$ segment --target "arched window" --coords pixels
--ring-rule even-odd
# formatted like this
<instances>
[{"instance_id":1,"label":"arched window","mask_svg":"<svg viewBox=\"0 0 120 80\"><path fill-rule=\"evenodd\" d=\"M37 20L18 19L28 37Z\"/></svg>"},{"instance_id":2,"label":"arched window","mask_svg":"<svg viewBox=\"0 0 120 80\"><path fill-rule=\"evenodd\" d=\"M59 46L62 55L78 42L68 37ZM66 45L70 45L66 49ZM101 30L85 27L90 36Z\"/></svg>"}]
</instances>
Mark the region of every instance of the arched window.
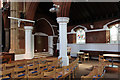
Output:
<instances>
[{"instance_id":1,"label":"arched window","mask_svg":"<svg viewBox=\"0 0 120 80\"><path fill-rule=\"evenodd\" d=\"M79 44L84 44L85 42L85 31L82 29L80 28L76 30L77 34L76 35L76 43Z\"/></svg>"},{"instance_id":2,"label":"arched window","mask_svg":"<svg viewBox=\"0 0 120 80\"><path fill-rule=\"evenodd\" d=\"M115 24L115 25L110 26L110 43L118 43L118 28L119 24Z\"/></svg>"}]
</instances>

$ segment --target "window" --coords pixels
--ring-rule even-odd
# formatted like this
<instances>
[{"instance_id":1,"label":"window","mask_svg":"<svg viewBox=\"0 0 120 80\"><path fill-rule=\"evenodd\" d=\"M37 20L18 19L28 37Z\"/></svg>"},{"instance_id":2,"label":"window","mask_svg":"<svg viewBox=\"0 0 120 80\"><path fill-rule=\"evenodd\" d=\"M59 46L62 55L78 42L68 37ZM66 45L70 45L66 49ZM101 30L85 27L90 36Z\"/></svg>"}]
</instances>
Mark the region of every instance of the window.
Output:
<instances>
[{"instance_id":1,"label":"window","mask_svg":"<svg viewBox=\"0 0 120 80\"><path fill-rule=\"evenodd\" d=\"M110 43L118 43L118 28L119 24L115 24L115 25L110 26Z\"/></svg>"},{"instance_id":2,"label":"window","mask_svg":"<svg viewBox=\"0 0 120 80\"><path fill-rule=\"evenodd\" d=\"M76 32L77 32L76 37L77 38L76 41L77 44L84 44L85 42L85 31L83 29L79 28Z\"/></svg>"}]
</instances>

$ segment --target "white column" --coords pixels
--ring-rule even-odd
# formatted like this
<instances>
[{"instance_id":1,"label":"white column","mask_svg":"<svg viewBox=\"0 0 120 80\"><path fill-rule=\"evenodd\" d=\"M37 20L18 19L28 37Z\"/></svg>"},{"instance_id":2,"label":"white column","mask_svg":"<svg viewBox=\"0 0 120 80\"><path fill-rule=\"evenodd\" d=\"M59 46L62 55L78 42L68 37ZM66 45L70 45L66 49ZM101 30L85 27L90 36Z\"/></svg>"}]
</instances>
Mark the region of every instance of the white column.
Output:
<instances>
[{"instance_id":1,"label":"white column","mask_svg":"<svg viewBox=\"0 0 120 80\"><path fill-rule=\"evenodd\" d=\"M62 66L66 66L69 65L69 59L67 55L67 23L69 22L69 18L67 17L59 17L58 16L57 21L59 24L59 37L60 41L59 52L60 50L59 54L59 58L63 57L62 58L63 63Z\"/></svg>"},{"instance_id":2,"label":"white column","mask_svg":"<svg viewBox=\"0 0 120 80\"><path fill-rule=\"evenodd\" d=\"M34 57L34 35L32 35L32 57Z\"/></svg>"},{"instance_id":3,"label":"white column","mask_svg":"<svg viewBox=\"0 0 120 80\"><path fill-rule=\"evenodd\" d=\"M33 57L32 44L32 31L33 27L31 26L26 26L24 27L25 31L25 53L24 58L27 59L32 59Z\"/></svg>"},{"instance_id":4,"label":"white column","mask_svg":"<svg viewBox=\"0 0 120 80\"><path fill-rule=\"evenodd\" d=\"M118 27L118 44L120 44L120 24ZM118 51L120 51L120 45L118 45Z\"/></svg>"},{"instance_id":5,"label":"white column","mask_svg":"<svg viewBox=\"0 0 120 80\"><path fill-rule=\"evenodd\" d=\"M48 51L52 56L53 54L53 36L48 36Z\"/></svg>"}]
</instances>

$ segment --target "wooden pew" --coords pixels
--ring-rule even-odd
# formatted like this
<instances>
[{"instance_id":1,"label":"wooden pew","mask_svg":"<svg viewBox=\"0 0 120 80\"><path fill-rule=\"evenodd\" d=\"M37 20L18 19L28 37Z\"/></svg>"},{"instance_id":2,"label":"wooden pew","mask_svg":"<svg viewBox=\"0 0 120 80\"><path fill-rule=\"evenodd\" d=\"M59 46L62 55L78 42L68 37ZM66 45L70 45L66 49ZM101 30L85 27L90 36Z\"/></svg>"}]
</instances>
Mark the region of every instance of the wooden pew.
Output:
<instances>
[{"instance_id":1,"label":"wooden pew","mask_svg":"<svg viewBox=\"0 0 120 80\"><path fill-rule=\"evenodd\" d=\"M44 77L46 77L52 79L61 79L67 77L68 75L70 80L71 76L71 72L72 74L76 69L78 64L77 64L79 59L77 57L77 59L70 64L71 65L60 67L62 68L56 68L52 71L46 72L44 72Z\"/></svg>"},{"instance_id":2,"label":"wooden pew","mask_svg":"<svg viewBox=\"0 0 120 80\"><path fill-rule=\"evenodd\" d=\"M13 73L15 65L14 63L5 64L7 63L3 64L0 64L0 71L1 69L0 73L0 77L1 75L0 80L7 80L11 78L11 76L15 75Z\"/></svg>"},{"instance_id":3,"label":"wooden pew","mask_svg":"<svg viewBox=\"0 0 120 80\"><path fill-rule=\"evenodd\" d=\"M17 61L19 62L15 62L15 67L12 69L14 69L13 73L14 71L12 78L16 78L14 79L21 78L27 78L27 65L26 61Z\"/></svg>"},{"instance_id":4,"label":"wooden pew","mask_svg":"<svg viewBox=\"0 0 120 80\"><path fill-rule=\"evenodd\" d=\"M29 68L31 69L36 68L35 73L35 75L31 75L27 74L29 75L28 78L40 78L38 79L49 78L45 76L45 71L46 73L50 71L55 71L53 70L59 66L57 65L61 62L58 62L63 58L58 59L55 61L51 62L51 64L48 64L46 60L46 58L45 58L38 59L39 63L37 64L34 63L36 62L30 64L34 64ZM34 61L36 61L35 59ZM34 71L34 70L33 69L33 71ZM37 71L36 72L36 70L37 70Z\"/></svg>"},{"instance_id":5,"label":"wooden pew","mask_svg":"<svg viewBox=\"0 0 120 80\"><path fill-rule=\"evenodd\" d=\"M3 76L1 78L5 79L6 78L11 78L20 79L39 78L41 79L46 78L64 78L69 75L75 71L77 67L76 66L79 59L77 59L70 64L69 66L65 67L66 66L62 67L61 66L62 62L62 58L58 59L52 61L51 63L47 62L46 58L38 58L34 59L28 60L16 61L12 62L14 63L2 64L2 66L0 67L2 71L0 74L1 75ZM51 73L55 75L53 75L51 77ZM7 75L10 74L9 76Z\"/></svg>"},{"instance_id":6,"label":"wooden pew","mask_svg":"<svg viewBox=\"0 0 120 80\"><path fill-rule=\"evenodd\" d=\"M92 71L86 76L81 76L81 80L92 80L100 78L98 79L100 79L104 77L105 72L104 68L105 70L105 64L104 63L100 63L99 66L94 67Z\"/></svg>"}]
</instances>

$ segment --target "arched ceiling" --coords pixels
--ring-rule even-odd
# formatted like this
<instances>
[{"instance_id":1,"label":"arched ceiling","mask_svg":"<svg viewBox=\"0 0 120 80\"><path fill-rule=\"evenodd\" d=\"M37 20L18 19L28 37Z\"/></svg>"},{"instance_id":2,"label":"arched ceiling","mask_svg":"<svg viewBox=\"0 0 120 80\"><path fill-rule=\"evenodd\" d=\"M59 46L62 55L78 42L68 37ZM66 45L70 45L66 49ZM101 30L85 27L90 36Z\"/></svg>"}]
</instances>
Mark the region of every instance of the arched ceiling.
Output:
<instances>
[{"instance_id":1,"label":"arched ceiling","mask_svg":"<svg viewBox=\"0 0 120 80\"><path fill-rule=\"evenodd\" d=\"M35 13L34 20L39 20L37 19L43 18L47 19L52 25L55 24L53 25L57 24L56 17L57 19L56 13L52 13L48 10L53 7L53 3L51 2L40 2L37 8Z\"/></svg>"},{"instance_id":2,"label":"arched ceiling","mask_svg":"<svg viewBox=\"0 0 120 80\"><path fill-rule=\"evenodd\" d=\"M113 18L119 18L120 14L119 9L119 3L117 2L72 2L71 5L70 11L69 15L70 19L69 25L75 25L73 24L77 25L85 23L90 23L88 22L92 23L96 21L108 19Z\"/></svg>"},{"instance_id":3,"label":"arched ceiling","mask_svg":"<svg viewBox=\"0 0 120 80\"><path fill-rule=\"evenodd\" d=\"M120 16L119 6L119 2L71 2L70 11L69 10L70 9L65 9L68 10L68 11L61 10L62 11L61 14L65 12L65 13L68 12L67 13L69 12L69 16L70 20L68 24L68 26L78 25L88 23L94 23L92 22L103 20L115 18L119 18ZM53 7L53 2L40 2L37 7L36 10L34 17L34 20L36 20L43 17L48 19L49 20L51 24L56 24L57 26L57 20L56 22L57 15L58 14L49 12L49 9ZM64 6L63 9L65 8ZM29 11L28 13L30 14Z\"/></svg>"}]
</instances>

